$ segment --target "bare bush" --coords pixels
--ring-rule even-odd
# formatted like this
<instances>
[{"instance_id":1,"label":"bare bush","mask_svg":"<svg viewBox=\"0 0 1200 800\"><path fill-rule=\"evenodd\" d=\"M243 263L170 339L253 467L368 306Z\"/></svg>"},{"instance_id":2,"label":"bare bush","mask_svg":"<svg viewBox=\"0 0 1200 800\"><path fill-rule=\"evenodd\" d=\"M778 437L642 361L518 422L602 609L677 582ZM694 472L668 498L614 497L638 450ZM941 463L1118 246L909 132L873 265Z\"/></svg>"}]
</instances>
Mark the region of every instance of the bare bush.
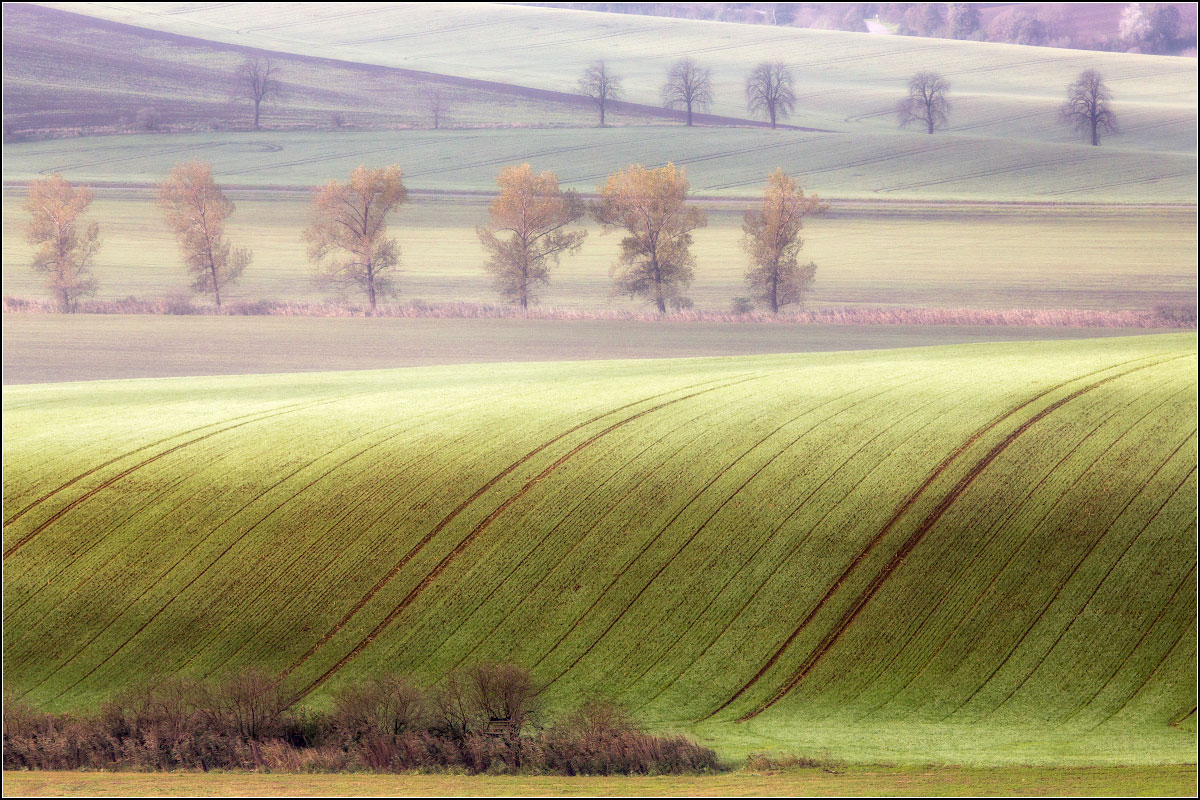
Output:
<instances>
[{"instance_id":1,"label":"bare bush","mask_svg":"<svg viewBox=\"0 0 1200 800\"><path fill-rule=\"evenodd\" d=\"M369 678L365 682L346 686L334 697L334 708L330 720L331 728L337 732L341 740L355 742L367 740L374 736L395 737L414 729L421 723L424 710L423 692L403 675L391 674Z\"/></svg>"}]
</instances>

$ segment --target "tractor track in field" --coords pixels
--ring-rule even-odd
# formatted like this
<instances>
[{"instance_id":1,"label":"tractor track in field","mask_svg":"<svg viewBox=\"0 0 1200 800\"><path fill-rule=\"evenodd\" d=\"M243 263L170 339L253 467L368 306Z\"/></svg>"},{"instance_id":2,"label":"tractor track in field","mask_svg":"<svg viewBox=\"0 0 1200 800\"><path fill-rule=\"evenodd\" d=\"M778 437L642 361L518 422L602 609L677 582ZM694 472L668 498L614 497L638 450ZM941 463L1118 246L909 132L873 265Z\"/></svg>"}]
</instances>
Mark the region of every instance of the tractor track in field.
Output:
<instances>
[{"instance_id":1,"label":"tractor track in field","mask_svg":"<svg viewBox=\"0 0 1200 800\"><path fill-rule=\"evenodd\" d=\"M54 523L71 511L127 476L170 454L218 435L264 420L342 400L351 395L297 405L283 410L274 411L210 432L167 449L126 469L83 494L60 509L4 551L3 557L5 561Z\"/></svg>"},{"instance_id":2,"label":"tractor track in field","mask_svg":"<svg viewBox=\"0 0 1200 800\"><path fill-rule=\"evenodd\" d=\"M1150 368L1174 359L1168 358L1107 377L1079 389L1047 406L1019 426L996 445L963 477L899 548L837 623L780 689L776 691L768 701L738 719L744 722L769 708L793 690L837 642L890 576L959 497L996 458L1031 427L1067 403L1107 383L1142 369ZM886 527L852 564L805 622L798 627L772 658L776 660L838 587L851 569L864 558L895 523L890 521ZM962 450L979 439L980 435L998 424L999 420L968 440ZM1049 393L1049 390L1033 398L1018 409L1026 406ZM927 484L944 470L940 465ZM892 518L897 521L906 509L902 508L898 515Z\"/></svg>"},{"instance_id":3,"label":"tractor track in field","mask_svg":"<svg viewBox=\"0 0 1200 800\"><path fill-rule=\"evenodd\" d=\"M750 480L757 476L757 472L740 485L735 491L719 504L718 508L700 525L676 551L670 558L665 561L647 583L645 583L630 602L628 602L618 615L598 637L594 638L591 644L587 648L564 672L568 671L581 661L593 648L597 643L605 637L608 633L650 586L682 552L708 524L729 502L747 486ZM817 489L810 493L809 497L815 495L817 491L824 487L827 483L856 457L881 436L893 428L903 420L917 413L937 400L935 399L927 402L906 414L902 417L894 420L885 428L879 431L867 441L863 443L847 458L835 469L830 471L826 478ZM869 401L889 391L909 386L922 381L925 377L920 377L905 383L890 387L885 392L881 392L862 399L831 416L836 416L856 406ZM786 446L784 451L777 452L776 457L783 454L783 452L790 448L804 438L805 434L809 433L813 429L808 429L791 443ZM655 542L666 530L666 526L655 536ZM782 524L772 534L768 539L772 538L782 528ZM861 475L858 482L864 479ZM708 489L707 485L701 494ZM789 514L789 520L793 514ZM692 500L698 499L699 495ZM856 482L855 487L859 484ZM623 576L624 570L621 571ZM774 457L770 460L774 461ZM686 634L686 627L684 631ZM640 558L641 554L637 557Z\"/></svg>"},{"instance_id":4,"label":"tractor track in field","mask_svg":"<svg viewBox=\"0 0 1200 800\"><path fill-rule=\"evenodd\" d=\"M900 159L946 149L949 145L941 143L926 147L920 147L916 149L871 156L853 161L801 171L805 178L813 175L880 163L891 160ZM729 189L750 185L760 184L762 179L753 179L713 185L705 187L705 191ZM806 141L814 141L821 138L833 138L831 137L815 137ZM758 150L748 150L747 154Z\"/></svg>"},{"instance_id":5,"label":"tractor track in field","mask_svg":"<svg viewBox=\"0 0 1200 800\"><path fill-rule=\"evenodd\" d=\"M1195 170L1181 171L1135 178L1061 190L1040 193L1044 196L1057 196L1103 189L1154 182L1160 180L1168 180L1173 178L1195 176Z\"/></svg>"},{"instance_id":6,"label":"tractor track in field","mask_svg":"<svg viewBox=\"0 0 1200 800\"><path fill-rule=\"evenodd\" d=\"M602 514L578 536L576 540L553 568L544 573L516 605L509 609L484 637L453 666L458 667L477 650L480 644L491 637L502 625L510 619L513 613L525 603L528 598L534 595L555 572L559 566L567 561L605 519L619 507L642 486L643 481L634 484L614 502L609 504L608 509ZM698 432L672 453L672 458L703 435L703 432ZM644 477L648 478L656 474L671 460L663 459ZM672 432L668 432L663 438Z\"/></svg>"},{"instance_id":7,"label":"tractor track in field","mask_svg":"<svg viewBox=\"0 0 1200 800\"><path fill-rule=\"evenodd\" d=\"M993 714L1009 701L1041 667L1081 616L1112 572L1154 520L1172 497L1183 487L1196 471L1193 467L1174 490L1167 496L1147 522L1126 545L1118 556L1110 563L1108 568L1068 623L1061 631L1049 648L1016 687L1010 691L1003 701L992 710ZM1130 499L1101 536L1102 540L1141 492ZM1185 440L1155 471L1151 478L1156 476L1189 440ZM1195 436L1195 429L1190 436Z\"/></svg>"},{"instance_id":8,"label":"tractor track in field","mask_svg":"<svg viewBox=\"0 0 1200 800\"><path fill-rule=\"evenodd\" d=\"M970 703L995 677L1020 647L1057 599L1083 563L1094 552L1111 526L1111 521L1103 533L1092 541L1073 569L1057 582L1049 594L1049 598L1022 633L1014 638L1007 651L985 678L952 710L941 719L948 719ZM1036 535L1038 531L1063 500L1093 468L1104 457L1138 424L1167 402L1165 400L1149 411L1112 441L1064 488L1030 528L1028 533L1017 546L1004 565L994 576L992 581L972 605L972 612L990 591L1008 566ZM1070 452L1058 461L1055 470L1089 440L1101 426L1117 416L1138 398L1122 408L1114 411L1092 428Z\"/></svg>"},{"instance_id":9,"label":"tractor track in field","mask_svg":"<svg viewBox=\"0 0 1200 800\"><path fill-rule=\"evenodd\" d=\"M1074 382L1139 361L1152 357L1141 357L1107 366L1081 376L1075 376L1040 392L998 416L975 432L960 444L934 468L918 488L907 497L881 529L843 571L801 623L775 651L761 668L727 700L701 719L710 719L732 704L761 679L770 670L800 633L829 601L852 571L870 555L886 535L916 503L930 486L968 449L981 438L1003 422L1044 397ZM749 716L758 715L764 708L760 708Z\"/></svg>"},{"instance_id":10,"label":"tractor track in field","mask_svg":"<svg viewBox=\"0 0 1200 800\"><path fill-rule=\"evenodd\" d=\"M1119 706L1092 727L1092 731L1106 723L1122 711L1129 703L1133 701L1170 655L1189 630L1188 626L1183 626L1172 644L1164 650L1162 655L1152 668L1148 671L1135 689L1121 702ZM1156 619L1155 624L1165 615L1165 611L1174 603L1180 589L1189 583L1189 579L1194 577L1197 565L1193 564L1177 589ZM1194 626L1195 619L1193 614L1192 621ZM1139 646L1143 640L1139 640ZM1136 651L1136 647L1131 653Z\"/></svg>"},{"instance_id":11,"label":"tractor track in field","mask_svg":"<svg viewBox=\"0 0 1200 800\"><path fill-rule=\"evenodd\" d=\"M469 532L405 597L394 609L390 612L347 654L297 694L293 702L307 695L360 653L414 601L492 522L542 480L574 456L611 432L665 407L694 398L699 395L770 376L775 373L769 373L743 377L672 399L636 413L611 425L572 448L503 502ZM517 462L508 470L492 481L491 486L501 477L527 461L528 457ZM566 436L569 431L551 440L541 447L535 453ZM583 423L570 430L575 430L595 420ZM622 408L642 403L643 399ZM432 532L423 542L433 538ZM614 411L600 417L609 416Z\"/></svg>"},{"instance_id":12,"label":"tractor track in field","mask_svg":"<svg viewBox=\"0 0 1200 800\"><path fill-rule=\"evenodd\" d=\"M436 653L484 606L488 604L516 572L523 567L560 528L564 521L569 519L575 511L586 503L615 477L678 430L670 429L635 453L601 481L593 482L587 492L581 496L553 527L548 530L504 576L498 580L492 590L475 604L471 610L460 616L458 624L442 637L442 641L429 652ZM476 646L482 641L486 641L510 615L506 612L487 634L478 640ZM687 420L687 426L706 416L704 411ZM459 659L452 668L457 668L476 648L474 648ZM688 441L688 445L703 435L703 430L692 436Z\"/></svg>"},{"instance_id":13,"label":"tractor track in field","mask_svg":"<svg viewBox=\"0 0 1200 800\"><path fill-rule=\"evenodd\" d=\"M257 493L198 540L173 564L146 587L136 600L130 603L70 656L35 684L29 687L25 693L31 692L76 658L124 615L126 611L158 585L216 532L236 516L272 491L315 463L314 459L302 465L267 488ZM54 698L58 698L78 685L124 648L141 633L233 547L260 524L298 495L312 486L317 481L313 481L270 511L237 537L201 571L191 578L183 588L173 595L130 636L85 675ZM382 442L380 441L329 469L322 477ZM405 422L404 421L381 426L357 437L362 438ZM346 445L342 443L317 458L322 458ZM344 399L344 396L311 404L318 405Z\"/></svg>"},{"instance_id":14,"label":"tractor track in field","mask_svg":"<svg viewBox=\"0 0 1200 800\"><path fill-rule=\"evenodd\" d=\"M338 561L343 554L372 530L406 498L411 495L412 489L390 502L376 517L373 522L343 543L336 553L329 557L318 572L324 574ZM308 546L283 567L284 572L295 564L315 554L315 549L323 542L319 533ZM468 401L450 410L440 407L415 417L405 419L403 423L412 425L413 420L436 415L442 416L453 411L461 411L471 407L475 403ZM360 508L367 500L367 496L360 496L355 502L347 507L326 527L325 532L330 531L349 515ZM247 643L263 633L272 620L267 620L236 650L219 663L210 669L208 675L216 671L245 647ZM475 431L468 431L450 442L449 447L478 435ZM396 470L403 472L425 457L419 453ZM275 611L276 617L290 606L296 595L292 595L284 605ZM199 653L198 649L185 664L190 664ZM259 591L259 597L265 592L269 585L263 585ZM278 582L279 576L271 579L272 583Z\"/></svg>"},{"instance_id":15,"label":"tractor track in field","mask_svg":"<svg viewBox=\"0 0 1200 800\"><path fill-rule=\"evenodd\" d=\"M398 563L382 578L316 643L296 662L283 671L279 680L285 679L305 663L343 628L439 533L449 525L466 509L502 480L528 462L541 452L571 434L606 417L640 404L654 400L677 391L683 391L719 381L725 378L718 378L652 395L603 412L571 427L528 452L491 478L457 506L400 559Z\"/></svg>"},{"instance_id":16,"label":"tractor track in field","mask_svg":"<svg viewBox=\"0 0 1200 800\"><path fill-rule=\"evenodd\" d=\"M975 549L969 559L965 559L961 567L955 571L947 585L954 585L977 558L989 548L1023 504L1038 492L1055 473L1061 465L1077 451L1091 436L1090 431L1043 474L1035 486L1026 492L1020 503L1014 503L1000 521L990 526L986 537ZM907 681L883 700L870 707L864 714L869 714L882 707L908 688L922 675L948 642L954 631L960 629L967 617L975 610L983 596L990 590L1027 540L1028 534L993 574L991 579L942 640ZM934 605L917 621L912 634L880 669L876 671L876 675L885 674L906 650L912 639L930 619L934 617L951 596L952 592L948 591L943 593ZM1108 414L1100 424L1110 420L1120 413L1120 408Z\"/></svg>"},{"instance_id":17,"label":"tractor track in field","mask_svg":"<svg viewBox=\"0 0 1200 800\"><path fill-rule=\"evenodd\" d=\"M939 396L922 404L905 415L892 421L887 427L879 431L867 441L862 443L836 468L830 471L825 480L804 499L796 508L789 512L784 522L779 525L767 536L760 543L748 557L733 571L720 588L713 592L703 609L695 615L693 619L702 619L714 603L748 564L752 562L759 552L779 534L786 524L804 504L831 480L838 473L858 456L880 437L905 420L943 398ZM800 545L807 541L808 537L828 515L841 506L842 501L856 490L882 462L882 460L869 470L861 475L837 502L833 504L799 541L794 544L787 557L780 560L780 567ZM681 631L661 653L656 660L644 669L629 685L635 685L640 682L651 669L659 664L666 656L684 637L693 627L689 625L682 627ZM729 502L760 472L799 440L803 435L774 456L765 464L732 495L721 504L721 509ZM731 622L722 627L704 648L701 655L706 654L713 644L721 638L728 630L733 619L740 615L751 601L747 601L731 619ZM682 674L682 672L657 692L651 700L655 699L675 683ZM777 567L768 577L751 595L751 599L757 596L758 592L777 572ZM857 402L845 410L880 396L877 394ZM912 437L918 435L918 431L913 431L900 445L907 443ZM897 388L919 382L920 378L905 384L900 384ZM705 526L716 515L715 511L704 523ZM698 661L699 657L692 662Z\"/></svg>"},{"instance_id":18,"label":"tractor track in field","mask_svg":"<svg viewBox=\"0 0 1200 800\"><path fill-rule=\"evenodd\" d=\"M593 603L542 656L535 665L539 665L565 641L568 636L578 628L583 619L590 615L617 582L622 578L629 568L638 562L645 554L694 502L704 495L715 483L743 459L773 437L781 430L815 409L805 410L775 428L744 451L741 455L729 462L682 506L646 543L642 548L613 578L605 589L598 593ZM669 563L670 558L648 583L644 584L633 600L626 606L600 635L594 638L585 650L567 667L545 685L554 683L578 664L609 631ZM768 462L772 461L810 432L810 427L774 455ZM719 505L718 511L726 505L729 500L748 484L749 479L742 483L732 495ZM815 407L819 408L841 399L854 392L848 392ZM695 537L704 526L700 526L688 541ZM761 472L764 465L752 475L751 479Z\"/></svg>"},{"instance_id":19,"label":"tractor track in field","mask_svg":"<svg viewBox=\"0 0 1200 800\"><path fill-rule=\"evenodd\" d=\"M261 410L247 414L221 420L173 434L119 455L78 475L23 507L3 523L4 527L8 527L27 513L72 485L102 469L128 457L171 440L217 425L224 424L258 414L267 413ZM270 410L280 410L304 405L307 403L297 403L290 406Z\"/></svg>"}]
</instances>

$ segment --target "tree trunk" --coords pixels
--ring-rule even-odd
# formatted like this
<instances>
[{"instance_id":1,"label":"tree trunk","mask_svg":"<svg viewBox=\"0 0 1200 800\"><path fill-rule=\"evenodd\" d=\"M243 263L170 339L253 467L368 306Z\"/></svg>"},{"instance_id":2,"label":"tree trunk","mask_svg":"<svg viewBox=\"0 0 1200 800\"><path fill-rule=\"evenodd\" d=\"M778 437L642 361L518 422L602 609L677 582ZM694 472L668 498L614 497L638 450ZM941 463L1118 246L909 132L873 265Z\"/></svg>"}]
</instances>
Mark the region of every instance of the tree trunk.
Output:
<instances>
[{"instance_id":1,"label":"tree trunk","mask_svg":"<svg viewBox=\"0 0 1200 800\"><path fill-rule=\"evenodd\" d=\"M776 111L775 107L772 103L769 107L770 125L771 129L776 129Z\"/></svg>"},{"instance_id":2,"label":"tree trunk","mask_svg":"<svg viewBox=\"0 0 1200 800\"><path fill-rule=\"evenodd\" d=\"M1091 142L1092 146L1098 146L1099 144L1098 129L1097 120L1094 115L1091 120Z\"/></svg>"},{"instance_id":3,"label":"tree trunk","mask_svg":"<svg viewBox=\"0 0 1200 800\"><path fill-rule=\"evenodd\" d=\"M257 130L260 129L259 118L260 120L260 106L261 100L257 99L255 101L254 128Z\"/></svg>"},{"instance_id":4,"label":"tree trunk","mask_svg":"<svg viewBox=\"0 0 1200 800\"><path fill-rule=\"evenodd\" d=\"M778 269L776 268L772 275L771 289L769 298L771 310L773 314L778 314Z\"/></svg>"},{"instance_id":5,"label":"tree trunk","mask_svg":"<svg viewBox=\"0 0 1200 800\"><path fill-rule=\"evenodd\" d=\"M368 268L367 281L367 285L368 291L370 312L373 313L376 309L376 291L375 289L374 276Z\"/></svg>"},{"instance_id":6,"label":"tree trunk","mask_svg":"<svg viewBox=\"0 0 1200 800\"><path fill-rule=\"evenodd\" d=\"M601 128L605 127L605 105L602 100L599 105L600 109L600 126Z\"/></svg>"},{"instance_id":7,"label":"tree trunk","mask_svg":"<svg viewBox=\"0 0 1200 800\"><path fill-rule=\"evenodd\" d=\"M692 112L692 106L690 102L687 105L687 120L686 125L690 127L693 125Z\"/></svg>"},{"instance_id":8,"label":"tree trunk","mask_svg":"<svg viewBox=\"0 0 1200 800\"><path fill-rule=\"evenodd\" d=\"M931 116L927 123L928 131L927 131L930 135L934 133L934 126L932 117Z\"/></svg>"}]
</instances>

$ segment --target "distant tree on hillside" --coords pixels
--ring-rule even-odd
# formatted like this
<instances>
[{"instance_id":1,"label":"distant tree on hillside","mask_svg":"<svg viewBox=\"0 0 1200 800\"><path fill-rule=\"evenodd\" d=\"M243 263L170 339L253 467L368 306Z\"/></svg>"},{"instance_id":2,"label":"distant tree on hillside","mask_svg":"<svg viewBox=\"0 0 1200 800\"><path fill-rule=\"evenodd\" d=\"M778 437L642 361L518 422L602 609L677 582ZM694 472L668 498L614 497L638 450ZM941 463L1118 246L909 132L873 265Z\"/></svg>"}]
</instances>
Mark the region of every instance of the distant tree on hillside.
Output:
<instances>
[{"instance_id":1,"label":"distant tree on hillside","mask_svg":"<svg viewBox=\"0 0 1200 800\"><path fill-rule=\"evenodd\" d=\"M446 119L449 105L445 94L440 87L431 87L422 92L422 103L435 131L439 129L442 122Z\"/></svg>"},{"instance_id":2,"label":"distant tree on hillside","mask_svg":"<svg viewBox=\"0 0 1200 800\"><path fill-rule=\"evenodd\" d=\"M614 292L634 297L642 296L654 303L660 313L665 313L669 304L682 307L688 304L683 294L694 277L694 260L690 252L692 231L707 224L702 210L687 203L688 183L683 170L670 163L664 167L649 169L641 165L632 165L612 175L599 188L600 199L593 209L594 218L608 231L622 228L629 234L621 241L621 256L612 271L615 282Z\"/></svg>"},{"instance_id":3,"label":"distant tree on hillside","mask_svg":"<svg viewBox=\"0 0 1200 800\"><path fill-rule=\"evenodd\" d=\"M505 167L496 179L500 192L490 205L491 226L477 228L477 233L490 258L486 266L502 296L526 310L531 300L536 300L536 286L549 284L550 267L557 265L562 254L577 252L587 234L585 230L569 231L567 227L578 221L585 213L584 205L575 190L561 191L556 174L549 171L534 175L529 164Z\"/></svg>"},{"instance_id":4,"label":"distant tree on hillside","mask_svg":"<svg viewBox=\"0 0 1200 800\"><path fill-rule=\"evenodd\" d=\"M100 243L98 222L84 223L81 218L94 198L91 190L85 187L75 188L58 173L49 178L34 181L30 184L28 197L24 206L32 217L25 231L27 240L35 249L31 267L47 276L47 287L63 313L75 312L79 297L94 294L97 285L90 269Z\"/></svg>"},{"instance_id":5,"label":"distant tree on hillside","mask_svg":"<svg viewBox=\"0 0 1200 800\"><path fill-rule=\"evenodd\" d=\"M901 128L919 121L926 129L928 134L933 134L936 128L946 126L950 105L947 95L950 88L949 83L937 72L921 72L911 78L908 85L908 96L898 103L897 110Z\"/></svg>"},{"instance_id":6,"label":"distant tree on hillside","mask_svg":"<svg viewBox=\"0 0 1200 800\"><path fill-rule=\"evenodd\" d=\"M1119 132L1116 116L1111 107L1112 95L1098 71L1090 69L1080 74L1076 81L1068 86L1066 102L1060 107L1060 119L1078 132L1088 136L1092 146L1099 146L1101 132L1114 134Z\"/></svg>"},{"instance_id":7,"label":"distant tree on hillside","mask_svg":"<svg viewBox=\"0 0 1200 800\"><path fill-rule=\"evenodd\" d=\"M234 248L224 235L225 220L235 211L235 204L226 197L214 181L210 164L194 161L176 165L159 189L158 204L165 212L168 225L174 232L186 267L193 277L192 290L198 293L211 294L218 308L222 306L221 294L224 287L238 278L253 258L248 248Z\"/></svg>"},{"instance_id":8,"label":"distant tree on hillside","mask_svg":"<svg viewBox=\"0 0 1200 800\"><path fill-rule=\"evenodd\" d=\"M751 114L766 114L773 130L776 126L777 119L785 119L795 108L794 79L792 73L783 62L763 62L754 67L747 81L746 90L748 109Z\"/></svg>"},{"instance_id":9,"label":"distant tree on hillside","mask_svg":"<svg viewBox=\"0 0 1200 800\"><path fill-rule=\"evenodd\" d=\"M669 68L667 81L662 90L664 106L669 109L673 109L682 107L686 109L686 125L693 126L693 106L706 110L713 100L713 87L710 69L698 67L692 58L684 58L677 61Z\"/></svg>"},{"instance_id":10,"label":"distant tree on hillside","mask_svg":"<svg viewBox=\"0 0 1200 800\"><path fill-rule=\"evenodd\" d=\"M267 57L256 56L247 58L238 68L236 78L236 91L239 96L252 102L254 106L254 129L260 129L260 108L262 104L281 99L283 92L282 85L279 80L280 69Z\"/></svg>"},{"instance_id":11,"label":"distant tree on hillside","mask_svg":"<svg viewBox=\"0 0 1200 800\"><path fill-rule=\"evenodd\" d=\"M947 14L946 23L949 36L955 39L968 39L973 37L981 27L981 20L978 8L975 3L947 3Z\"/></svg>"},{"instance_id":12,"label":"distant tree on hillside","mask_svg":"<svg viewBox=\"0 0 1200 800\"><path fill-rule=\"evenodd\" d=\"M743 245L751 259L751 265L745 275L746 283L754 299L776 314L782 306L801 302L815 275L816 264L798 265L798 256L803 244L801 233L804 217L824 213L829 207L816 196L806 197L798 183L778 168L769 178L763 197L758 206L745 213L743 225Z\"/></svg>"},{"instance_id":13,"label":"distant tree on hillside","mask_svg":"<svg viewBox=\"0 0 1200 800\"><path fill-rule=\"evenodd\" d=\"M940 3L913 4L904 14L899 31L902 35L931 36L937 36L942 32L943 22L941 14Z\"/></svg>"},{"instance_id":14,"label":"distant tree on hillside","mask_svg":"<svg viewBox=\"0 0 1200 800\"><path fill-rule=\"evenodd\" d=\"M386 217L408 199L399 168L393 165L374 169L361 166L355 169L345 185L333 180L313 192L311 222L303 234L308 245L308 257L317 266L321 280L336 286L355 286L366 292L371 312L376 309L378 295L394 292L393 276L399 265L400 251L397 241L386 236Z\"/></svg>"},{"instance_id":15,"label":"distant tree on hillside","mask_svg":"<svg viewBox=\"0 0 1200 800\"><path fill-rule=\"evenodd\" d=\"M599 127L604 127L606 109L609 104L619 99L622 91L621 78L612 73L605 61L599 60L590 65L578 82L579 92L586 97L590 98L597 106L599 111Z\"/></svg>"}]
</instances>

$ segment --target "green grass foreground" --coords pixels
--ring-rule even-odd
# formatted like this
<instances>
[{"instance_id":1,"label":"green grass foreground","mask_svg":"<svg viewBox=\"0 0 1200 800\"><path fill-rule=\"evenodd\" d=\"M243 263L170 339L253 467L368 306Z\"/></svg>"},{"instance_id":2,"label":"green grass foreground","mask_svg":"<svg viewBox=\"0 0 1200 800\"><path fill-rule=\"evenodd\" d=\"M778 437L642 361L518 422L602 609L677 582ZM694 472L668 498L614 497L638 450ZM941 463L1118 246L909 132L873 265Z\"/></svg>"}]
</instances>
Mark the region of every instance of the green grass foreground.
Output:
<instances>
[{"instance_id":1,"label":"green grass foreground","mask_svg":"<svg viewBox=\"0 0 1200 800\"><path fill-rule=\"evenodd\" d=\"M25 796L457 796L1043 796L1189 796L1196 792L1196 767L1182 766L1119 768L1033 768L1029 767L983 768L906 768L852 767L834 774L817 768L767 773L736 772L707 776L634 777L470 776L438 775L315 775L190 773L4 772L4 793Z\"/></svg>"},{"instance_id":2,"label":"green grass foreground","mask_svg":"<svg viewBox=\"0 0 1200 800\"><path fill-rule=\"evenodd\" d=\"M1001 343L874 351L719 358L474 365L354 372L5 386L4 391L4 679L28 701L47 710L90 710L131 682L166 672L201 678L252 664L277 675L300 702L320 710L348 682L393 669L430 684L456 666L489 659L512 660L534 671L550 718L593 694L615 699L649 730L690 732L733 761L753 751L829 755L852 763L1106 765L1189 763L1195 751L1196 336L1176 334L1073 341Z\"/></svg>"}]
</instances>

